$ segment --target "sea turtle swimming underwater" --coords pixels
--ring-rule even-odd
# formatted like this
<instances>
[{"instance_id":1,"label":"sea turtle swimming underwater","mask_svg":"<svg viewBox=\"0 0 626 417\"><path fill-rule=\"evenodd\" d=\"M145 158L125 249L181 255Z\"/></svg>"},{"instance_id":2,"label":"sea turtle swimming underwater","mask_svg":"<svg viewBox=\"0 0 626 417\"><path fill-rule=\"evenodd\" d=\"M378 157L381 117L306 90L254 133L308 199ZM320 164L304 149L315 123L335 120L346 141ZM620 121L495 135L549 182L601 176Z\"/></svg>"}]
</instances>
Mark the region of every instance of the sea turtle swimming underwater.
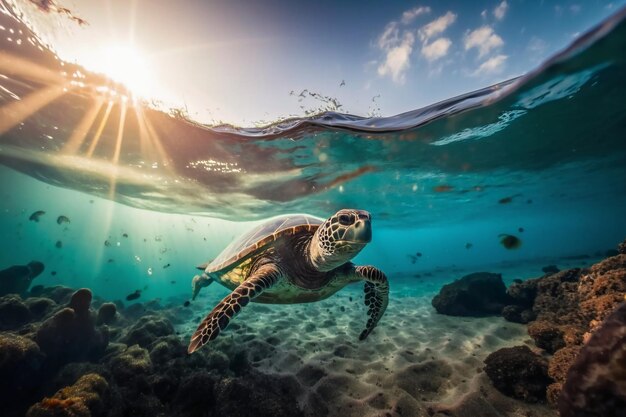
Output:
<instances>
[{"instance_id":1,"label":"sea turtle swimming underwater","mask_svg":"<svg viewBox=\"0 0 626 417\"><path fill-rule=\"evenodd\" d=\"M287 215L274 218L245 234L231 244L212 262L199 266L205 272L194 277L192 283L194 300L200 290L215 281L232 290L203 320L191 338L188 350L190 354L218 336L236 314L251 301L266 303L284 304L314 302L327 298L349 283L365 281L365 303L368 308L368 321L359 338L364 340L375 327L383 315L388 303L388 281L384 273L373 266L357 266L349 261L359 253L372 238L370 213L362 210L342 209L326 220L306 215Z\"/></svg>"}]
</instances>

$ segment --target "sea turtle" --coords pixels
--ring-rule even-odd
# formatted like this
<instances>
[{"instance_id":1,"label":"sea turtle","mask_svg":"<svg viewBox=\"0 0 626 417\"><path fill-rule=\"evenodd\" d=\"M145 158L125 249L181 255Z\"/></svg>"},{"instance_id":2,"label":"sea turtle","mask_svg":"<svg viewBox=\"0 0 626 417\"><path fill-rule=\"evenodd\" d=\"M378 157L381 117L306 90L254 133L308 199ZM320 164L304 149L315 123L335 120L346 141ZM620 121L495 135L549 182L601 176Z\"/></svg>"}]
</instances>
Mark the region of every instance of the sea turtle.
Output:
<instances>
[{"instance_id":1,"label":"sea turtle","mask_svg":"<svg viewBox=\"0 0 626 417\"><path fill-rule=\"evenodd\" d=\"M218 336L221 330L225 329L229 322L249 301L282 304L314 302L327 298L349 283L365 281L365 304L368 308L368 322L358 338L362 341L369 335L383 315L388 303L388 281L384 273L373 266L357 266L350 262L372 239L371 216L366 210L342 209L326 220L306 215L286 215L270 219L233 242L212 262L199 266L204 272L192 279L193 299L197 296L199 290L215 281L232 290L203 320L191 338L188 350L190 354Z\"/></svg>"}]
</instances>

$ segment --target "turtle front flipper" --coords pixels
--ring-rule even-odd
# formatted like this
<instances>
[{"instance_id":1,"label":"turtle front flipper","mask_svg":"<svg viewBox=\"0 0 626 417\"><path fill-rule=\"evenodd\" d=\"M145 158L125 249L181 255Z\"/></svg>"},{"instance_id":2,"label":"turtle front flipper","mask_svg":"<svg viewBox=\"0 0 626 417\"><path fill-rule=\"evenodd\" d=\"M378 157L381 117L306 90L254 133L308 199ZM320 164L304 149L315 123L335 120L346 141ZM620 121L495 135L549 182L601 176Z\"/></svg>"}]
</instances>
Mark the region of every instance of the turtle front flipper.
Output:
<instances>
[{"instance_id":1,"label":"turtle front flipper","mask_svg":"<svg viewBox=\"0 0 626 417\"><path fill-rule=\"evenodd\" d=\"M364 289L365 295L364 301L368 309L368 320L365 328L359 336L359 340L364 340L376 326L386 310L388 303L389 285L386 275L378 269L372 266L359 266L354 269L357 276L366 281Z\"/></svg>"},{"instance_id":2,"label":"turtle front flipper","mask_svg":"<svg viewBox=\"0 0 626 417\"><path fill-rule=\"evenodd\" d=\"M208 342L216 338L220 332L226 328L232 318L245 306L253 299L272 286L281 278L280 272L276 266L272 264L267 264L262 266L250 274L250 276L218 304L206 317L201 323L191 338L187 353L192 353Z\"/></svg>"}]
</instances>

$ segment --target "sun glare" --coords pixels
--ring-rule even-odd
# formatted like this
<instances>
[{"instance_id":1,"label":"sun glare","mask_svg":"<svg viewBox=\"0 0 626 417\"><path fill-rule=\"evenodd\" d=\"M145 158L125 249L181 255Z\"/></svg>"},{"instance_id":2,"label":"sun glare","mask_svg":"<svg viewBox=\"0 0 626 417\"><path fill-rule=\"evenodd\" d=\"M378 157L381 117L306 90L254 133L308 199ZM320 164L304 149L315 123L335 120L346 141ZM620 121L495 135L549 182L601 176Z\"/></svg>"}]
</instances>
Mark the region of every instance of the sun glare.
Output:
<instances>
[{"instance_id":1,"label":"sun glare","mask_svg":"<svg viewBox=\"0 0 626 417\"><path fill-rule=\"evenodd\" d=\"M146 98L151 98L154 94L154 79L150 68L147 62L137 50L131 46L119 45L112 45L102 49L94 59L92 65L93 69L106 75L112 79L125 85L133 94Z\"/></svg>"}]
</instances>

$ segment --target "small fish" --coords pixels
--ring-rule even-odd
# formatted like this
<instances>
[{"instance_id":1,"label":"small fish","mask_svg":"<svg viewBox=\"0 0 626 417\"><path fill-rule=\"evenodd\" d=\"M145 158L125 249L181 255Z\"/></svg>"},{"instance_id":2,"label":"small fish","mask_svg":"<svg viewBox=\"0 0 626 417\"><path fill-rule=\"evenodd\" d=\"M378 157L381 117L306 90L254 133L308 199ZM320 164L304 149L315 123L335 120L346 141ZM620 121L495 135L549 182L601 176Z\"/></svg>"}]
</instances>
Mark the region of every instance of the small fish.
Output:
<instances>
[{"instance_id":1,"label":"small fish","mask_svg":"<svg viewBox=\"0 0 626 417\"><path fill-rule=\"evenodd\" d=\"M114 259L113 258L109 258L107 262L109 263L113 263L114 261Z\"/></svg>"},{"instance_id":2,"label":"small fish","mask_svg":"<svg viewBox=\"0 0 626 417\"><path fill-rule=\"evenodd\" d=\"M521 194L514 194L516 195L508 196L503 198L498 201L499 204L507 204L512 202L515 197L521 196Z\"/></svg>"},{"instance_id":3,"label":"small fish","mask_svg":"<svg viewBox=\"0 0 626 417\"><path fill-rule=\"evenodd\" d=\"M127 233L123 233L123 235L121 235L125 238L128 238L128 234Z\"/></svg>"},{"instance_id":4,"label":"small fish","mask_svg":"<svg viewBox=\"0 0 626 417\"><path fill-rule=\"evenodd\" d=\"M473 244L469 242L465 244L465 248L467 249L471 249L473 246Z\"/></svg>"},{"instance_id":5,"label":"small fish","mask_svg":"<svg viewBox=\"0 0 626 417\"><path fill-rule=\"evenodd\" d=\"M413 255L407 255L411 261L412 264L415 264L416 263L418 259L417 256Z\"/></svg>"},{"instance_id":6,"label":"small fish","mask_svg":"<svg viewBox=\"0 0 626 417\"><path fill-rule=\"evenodd\" d=\"M341 87L346 85L345 80L342 80L339 86Z\"/></svg>"},{"instance_id":7,"label":"small fish","mask_svg":"<svg viewBox=\"0 0 626 417\"><path fill-rule=\"evenodd\" d=\"M89 203L93 204L94 202L94 200L92 199L88 201L90 202Z\"/></svg>"},{"instance_id":8,"label":"small fish","mask_svg":"<svg viewBox=\"0 0 626 417\"><path fill-rule=\"evenodd\" d=\"M106 247L110 247L111 245L112 244L108 241L110 240L105 240L104 244Z\"/></svg>"},{"instance_id":9,"label":"small fish","mask_svg":"<svg viewBox=\"0 0 626 417\"><path fill-rule=\"evenodd\" d=\"M522 242L518 237L512 235L506 234L501 234L499 235L500 239L500 242L505 248L510 250L513 249L517 249L521 246Z\"/></svg>"},{"instance_id":10,"label":"small fish","mask_svg":"<svg viewBox=\"0 0 626 417\"><path fill-rule=\"evenodd\" d=\"M126 300L130 301L138 299L141 295L141 291L140 290L136 290L135 292L130 294L126 296Z\"/></svg>"},{"instance_id":11,"label":"small fish","mask_svg":"<svg viewBox=\"0 0 626 417\"><path fill-rule=\"evenodd\" d=\"M422 253L420 252L416 252L415 256L420 257L422 257Z\"/></svg>"},{"instance_id":12,"label":"small fish","mask_svg":"<svg viewBox=\"0 0 626 417\"><path fill-rule=\"evenodd\" d=\"M523 227L519 227L518 230L518 232L523 233L524 232L524 228Z\"/></svg>"},{"instance_id":13,"label":"small fish","mask_svg":"<svg viewBox=\"0 0 626 417\"><path fill-rule=\"evenodd\" d=\"M444 184L445 185L440 185L433 187L433 189L434 191L439 193L448 192L452 190L453 188L452 186Z\"/></svg>"},{"instance_id":14,"label":"small fish","mask_svg":"<svg viewBox=\"0 0 626 417\"><path fill-rule=\"evenodd\" d=\"M183 305L185 306L183 307L189 307L190 305L190 301L186 300L188 301L185 301Z\"/></svg>"},{"instance_id":15,"label":"small fish","mask_svg":"<svg viewBox=\"0 0 626 417\"><path fill-rule=\"evenodd\" d=\"M58 240L55 245L57 249L58 247L59 249L62 248L63 244L62 245L62 241Z\"/></svg>"},{"instance_id":16,"label":"small fish","mask_svg":"<svg viewBox=\"0 0 626 417\"><path fill-rule=\"evenodd\" d=\"M51 275L54 276L58 273L55 271L51 271Z\"/></svg>"},{"instance_id":17,"label":"small fish","mask_svg":"<svg viewBox=\"0 0 626 417\"><path fill-rule=\"evenodd\" d=\"M164 269L169 268L171 266L169 262L168 264L164 265L163 268Z\"/></svg>"},{"instance_id":18,"label":"small fish","mask_svg":"<svg viewBox=\"0 0 626 417\"><path fill-rule=\"evenodd\" d=\"M176 282L177 281L173 280L169 282L172 284L176 284Z\"/></svg>"},{"instance_id":19,"label":"small fish","mask_svg":"<svg viewBox=\"0 0 626 417\"><path fill-rule=\"evenodd\" d=\"M532 199L528 199L527 202L527 204L532 204L533 202L533 200Z\"/></svg>"},{"instance_id":20,"label":"small fish","mask_svg":"<svg viewBox=\"0 0 626 417\"><path fill-rule=\"evenodd\" d=\"M66 216L62 215L57 218L57 224L62 225L60 224L66 223L70 223L70 219Z\"/></svg>"},{"instance_id":21,"label":"small fish","mask_svg":"<svg viewBox=\"0 0 626 417\"><path fill-rule=\"evenodd\" d=\"M30 221L39 222L39 218L47 212L41 210L33 212L29 218Z\"/></svg>"},{"instance_id":22,"label":"small fish","mask_svg":"<svg viewBox=\"0 0 626 417\"><path fill-rule=\"evenodd\" d=\"M145 285L143 289L144 291L147 290L148 290L148 285Z\"/></svg>"}]
</instances>

